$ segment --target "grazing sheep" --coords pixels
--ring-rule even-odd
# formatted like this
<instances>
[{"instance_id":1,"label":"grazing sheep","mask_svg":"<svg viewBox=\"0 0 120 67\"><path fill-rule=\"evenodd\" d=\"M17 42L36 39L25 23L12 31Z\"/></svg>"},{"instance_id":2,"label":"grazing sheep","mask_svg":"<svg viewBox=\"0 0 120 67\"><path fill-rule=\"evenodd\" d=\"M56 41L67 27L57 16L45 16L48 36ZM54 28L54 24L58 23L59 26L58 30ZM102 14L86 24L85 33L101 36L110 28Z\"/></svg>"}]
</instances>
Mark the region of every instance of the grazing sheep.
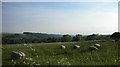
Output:
<instances>
[{"instance_id":1,"label":"grazing sheep","mask_svg":"<svg viewBox=\"0 0 120 67\"><path fill-rule=\"evenodd\" d=\"M26 55L22 52L13 51L11 54L11 59L23 59Z\"/></svg>"},{"instance_id":2,"label":"grazing sheep","mask_svg":"<svg viewBox=\"0 0 120 67\"><path fill-rule=\"evenodd\" d=\"M89 49L92 50L97 50L98 48L94 46L90 46Z\"/></svg>"},{"instance_id":3,"label":"grazing sheep","mask_svg":"<svg viewBox=\"0 0 120 67\"><path fill-rule=\"evenodd\" d=\"M62 44L62 42L58 42L58 44Z\"/></svg>"},{"instance_id":4,"label":"grazing sheep","mask_svg":"<svg viewBox=\"0 0 120 67\"><path fill-rule=\"evenodd\" d=\"M95 44L94 46L98 48L100 48L100 44Z\"/></svg>"},{"instance_id":5,"label":"grazing sheep","mask_svg":"<svg viewBox=\"0 0 120 67\"><path fill-rule=\"evenodd\" d=\"M25 53L21 52L20 53L22 58L24 58L26 56Z\"/></svg>"},{"instance_id":6,"label":"grazing sheep","mask_svg":"<svg viewBox=\"0 0 120 67\"><path fill-rule=\"evenodd\" d=\"M34 45L29 45L30 47Z\"/></svg>"},{"instance_id":7,"label":"grazing sheep","mask_svg":"<svg viewBox=\"0 0 120 67\"><path fill-rule=\"evenodd\" d=\"M25 46L28 44L23 44Z\"/></svg>"},{"instance_id":8,"label":"grazing sheep","mask_svg":"<svg viewBox=\"0 0 120 67\"><path fill-rule=\"evenodd\" d=\"M74 48L80 48L80 46L78 45L74 45Z\"/></svg>"},{"instance_id":9,"label":"grazing sheep","mask_svg":"<svg viewBox=\"0 0 120 67\"><path fill-rule=\"evenodd\" d=\"M112 40L112 42L115 42L115 40Z\"/></svg>"},{"instance_id":10,"label":"grazing sheep","mask_svg":"<svg viewBox=\"0 0 120 67\"><path fill-rule=\"evenodd\" d=\"M66 47L63 45L60 46L61 49L65 49Z\"/></svg>"}]
</instances>

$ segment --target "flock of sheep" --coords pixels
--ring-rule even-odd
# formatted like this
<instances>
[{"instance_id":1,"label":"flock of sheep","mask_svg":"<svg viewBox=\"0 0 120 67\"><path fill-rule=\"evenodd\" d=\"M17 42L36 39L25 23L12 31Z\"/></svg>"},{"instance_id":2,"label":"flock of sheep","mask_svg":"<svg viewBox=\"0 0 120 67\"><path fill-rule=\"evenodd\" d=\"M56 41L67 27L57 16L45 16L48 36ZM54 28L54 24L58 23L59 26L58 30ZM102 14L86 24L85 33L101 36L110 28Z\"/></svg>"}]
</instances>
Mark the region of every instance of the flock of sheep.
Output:
<instances>
[{"instance_id":1,"label":"flock of sheep","mask_svg":"<svg viewBox=\"0 0 120 67\"><path fill-rule=\"evenodd\" d=\"M94 44L94 45L89 47L90 50L96 50L100 48L100 44ZM67 47L63 45L60 46L61 49L65 49ZM78 45L74 45L74 48L80 48L80 46Z\"/></svg>"},{"instance_id":2,"label":"flock of sheep","mask_svg":"<svg viewBox=\"0 0 120 67\"><path fill-rule=\"evenodd\" d=\"M11 59L14 59L12 60L17 59L22 59L26 56L25 53L16 51L13 51L11 54ZM90 50L98 50L100 48L100 44L94 44L94 45L89 47ZM66 46L65 45L61 45L60 48L62 49L66 49ZM79 47L81 46L77 45L72 46L76 49L81 48ZM22 45L26 45L28 44L24 44Z\"/></svg>"}]
</instances>

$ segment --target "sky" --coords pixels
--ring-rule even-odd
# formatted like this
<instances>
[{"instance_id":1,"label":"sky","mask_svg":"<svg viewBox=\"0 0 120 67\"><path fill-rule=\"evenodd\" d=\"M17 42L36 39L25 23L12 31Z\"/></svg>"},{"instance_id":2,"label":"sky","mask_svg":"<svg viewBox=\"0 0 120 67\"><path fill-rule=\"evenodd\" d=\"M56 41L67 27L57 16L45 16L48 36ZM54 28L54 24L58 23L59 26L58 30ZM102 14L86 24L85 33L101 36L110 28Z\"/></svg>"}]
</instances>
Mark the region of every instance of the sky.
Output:
<instances>
[{"instance_id":1,"label":"sky","mask_svg":"<svg viewBox=\"0 0 120 67\"><path fill-rule=\"evenodd\" d=\"M120 0L1 0L4 2L29 2L27 1L32 2L118 2Z\"/></svg>"},{"instance_id":2,"label":"sky","mask_svg":"<svg viewBox=\"0 0 120 67\"><path fill-rule=\"evenodd\" d=\"M57 34L91 34L95 33L104 34L111 34L116 31L118 31L118 3L116 2L3 2L2 5L2 32L14 32L21 33L25 31L32 32L48 33Z\"/></svg>"},{"instance_id":3,"label":"sky","mask_svg":"<svg viewBox=\"0 0 120 67\"><path fill-rule=\"evenodd\" d=\"M0 32L2 32L2 3L0 1Z\"/></svg>"}]
</instances>

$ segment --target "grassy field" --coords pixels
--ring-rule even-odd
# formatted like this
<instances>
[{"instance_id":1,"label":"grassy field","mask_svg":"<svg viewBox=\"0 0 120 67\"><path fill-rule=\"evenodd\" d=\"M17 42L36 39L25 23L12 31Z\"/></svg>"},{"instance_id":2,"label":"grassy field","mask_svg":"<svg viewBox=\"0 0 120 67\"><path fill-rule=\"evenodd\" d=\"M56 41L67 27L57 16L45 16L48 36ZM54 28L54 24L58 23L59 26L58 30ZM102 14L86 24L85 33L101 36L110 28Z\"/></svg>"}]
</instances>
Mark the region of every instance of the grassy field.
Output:
<instances>
[{"instance_id":1,"label":"grassy field","mask_svg":"<svg viewBox=\"0 0 120 67\"><path fill-rule=\"evenodd\" d=\"M31 44L33 43L27 45L19 44L6 44L1 47L3 47L2 50L2 64L5 65L14 65L18 64L25 65L23 64L32 65L118 65L118 64L120 61L120 57L118 56L119 46L118 48L118 43L112 42L111 41L99 42L97 43L101 44L101 48L99 50L91 51L87 48L90 48L88 47L95 44L97 42L93 41L82 41L80 42L72 42L56 43L35 43ZM10 60L10 53L13 51L21 51L25 53L26 54L26 58L21 60L13 60L15 61ZM73 45L77 45L75 44L82 46L78 49L74 49L73 46ZM66 46L68 48L64 49L60 49L60 46L61 44ZM34 49L36 50L31 50Z\"/></svg>"}]
</instances>

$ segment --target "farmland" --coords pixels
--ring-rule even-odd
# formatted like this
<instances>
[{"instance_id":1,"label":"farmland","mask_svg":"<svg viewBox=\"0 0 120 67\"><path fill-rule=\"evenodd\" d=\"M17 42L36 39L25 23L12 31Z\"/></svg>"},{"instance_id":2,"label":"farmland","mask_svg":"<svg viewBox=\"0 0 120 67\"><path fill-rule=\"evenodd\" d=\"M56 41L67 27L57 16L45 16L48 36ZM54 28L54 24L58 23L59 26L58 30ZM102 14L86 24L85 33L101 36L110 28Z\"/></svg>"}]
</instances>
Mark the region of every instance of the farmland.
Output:
<instances>
[{"instance_id":1,"label":"farmland","mask_svg":"<svg viewBox=\"0 0 120 67\"><path fill-rule=\"evenodd\" d=\"M78 42L66 42L58 43L60 42L54 43L30 43L26 45L20 44L4 44L2 49L2 64L5 65L18 65L16 64L25 65L118 65L118 64L120 61L120 57L118 55L119 48L118 46L118 42L104 41L106 42L89 41L82 41ZM13 51L21 51L25 53L26 55L26 57L24 59L20 60L11 60L10 57L10 53ZM94 43L99 43L101 46L102 47L98 50L90 51L89 48L88 50L89 46L96 44ZM74 49L73 46L74 45L76 44L82 46L78 49ZM66 47L66 49L60 49L60 45L65 45ZM34 51L30 49L31 48L35 49Z\"/></svg>"}]
</instances>

